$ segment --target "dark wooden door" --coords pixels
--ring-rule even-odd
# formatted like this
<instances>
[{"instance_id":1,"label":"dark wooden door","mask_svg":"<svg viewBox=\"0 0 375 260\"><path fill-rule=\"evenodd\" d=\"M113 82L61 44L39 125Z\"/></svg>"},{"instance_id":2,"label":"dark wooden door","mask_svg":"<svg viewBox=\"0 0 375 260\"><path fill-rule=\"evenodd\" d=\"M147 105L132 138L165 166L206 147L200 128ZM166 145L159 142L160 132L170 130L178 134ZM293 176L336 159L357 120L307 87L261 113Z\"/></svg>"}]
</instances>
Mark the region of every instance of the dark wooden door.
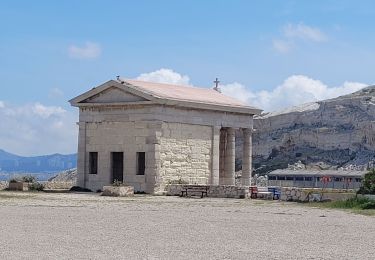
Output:
<instances>
[{"instance_id":1,"label":"dark wooden door","mask_svg":"<svg viewBox=\"0 0 375 260\"><path fill-rule=\"evenodd\" d=\"M114 182L116 180L122 182L123 182L123 152L112 152L112 182Z\"/></svg>"}]
</instances>

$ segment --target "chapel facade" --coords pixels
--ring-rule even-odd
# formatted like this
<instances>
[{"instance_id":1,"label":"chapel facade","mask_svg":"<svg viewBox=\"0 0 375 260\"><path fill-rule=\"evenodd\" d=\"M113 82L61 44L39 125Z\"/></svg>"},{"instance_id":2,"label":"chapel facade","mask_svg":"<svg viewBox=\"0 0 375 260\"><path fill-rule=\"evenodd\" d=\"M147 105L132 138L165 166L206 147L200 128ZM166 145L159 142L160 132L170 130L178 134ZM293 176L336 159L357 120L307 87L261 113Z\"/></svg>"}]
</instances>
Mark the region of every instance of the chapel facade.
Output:
<instances>
[{"instance_id":1,"label":"chapel facade","mask_svg":"<svg viewBox=\"0 0 375 260\"><path fill-rule=\"evenodd\" d=\"M242 185L250 185L251 171L253 115L260 114L261 110L244 104L213 89L155 83L124 79L109 81L71 100L71 105L79 108L78 167L78 185L96 191L116 181L122 182L132 186L137 191L153 194L163 192L167 184L181 180L192 184L235 185L235 131L240 129L243 135L242 178Z\"/></svg>"}]
</instances>

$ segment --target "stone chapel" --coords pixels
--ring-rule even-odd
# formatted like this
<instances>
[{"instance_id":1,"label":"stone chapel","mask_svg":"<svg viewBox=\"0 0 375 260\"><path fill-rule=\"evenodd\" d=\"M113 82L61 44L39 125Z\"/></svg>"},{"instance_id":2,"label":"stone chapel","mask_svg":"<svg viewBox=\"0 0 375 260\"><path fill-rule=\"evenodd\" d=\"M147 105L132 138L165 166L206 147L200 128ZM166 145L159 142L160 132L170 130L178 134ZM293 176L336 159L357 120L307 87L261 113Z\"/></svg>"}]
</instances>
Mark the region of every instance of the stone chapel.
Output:
<instances>
[{"instance_id":1,"label":"stone chapel","mask_svg":"<svg viewBox=\"0 0 375 260\"><path fill-rule=\"evenodd\" d=\"M244 104L213 89L138 81L118 78L118 80L111 80L86 92L70 101L71 105L79 108L78 167L78 185L96 191L117 180L135 187L135 191L157 194L163 191L169 182L179 180L194 184L217 185L235 185L235 131L239 129L243 132L242 185L249 186L251 177L253 116L259 114L262 110Z\"/></svg>"}]
</instances>

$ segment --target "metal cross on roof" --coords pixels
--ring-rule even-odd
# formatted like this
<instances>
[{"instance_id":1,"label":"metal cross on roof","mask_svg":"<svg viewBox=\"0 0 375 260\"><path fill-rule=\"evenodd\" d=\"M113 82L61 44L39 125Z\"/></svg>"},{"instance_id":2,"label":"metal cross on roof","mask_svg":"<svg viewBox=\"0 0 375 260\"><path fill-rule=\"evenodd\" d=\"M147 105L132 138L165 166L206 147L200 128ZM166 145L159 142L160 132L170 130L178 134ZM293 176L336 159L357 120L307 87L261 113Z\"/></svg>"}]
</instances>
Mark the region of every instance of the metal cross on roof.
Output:
<instances>
[{"instance_id":1,"label":"metal cross on roof","mask_svg":"<svg viewBox=\"0 0 375 260\"><path fill-rule=\"evenodd\" d=\"M215 83L214 91L215 90L219 92L220 92L220 90L218 86L220 82L217 77L214 82L213 80L213 83Z\"/></svg>"}]
</instances>

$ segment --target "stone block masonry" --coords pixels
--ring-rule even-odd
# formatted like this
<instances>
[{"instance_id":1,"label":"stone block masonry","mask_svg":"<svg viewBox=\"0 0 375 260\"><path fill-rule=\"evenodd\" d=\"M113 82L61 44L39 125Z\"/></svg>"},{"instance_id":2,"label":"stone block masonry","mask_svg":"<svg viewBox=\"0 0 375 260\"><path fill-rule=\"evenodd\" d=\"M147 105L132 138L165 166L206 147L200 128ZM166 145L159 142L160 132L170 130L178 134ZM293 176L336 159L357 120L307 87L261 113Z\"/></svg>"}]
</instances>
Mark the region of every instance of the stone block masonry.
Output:
<instances>
[{"instance_id":1,"label":"stone block masonry","mask_svg":"<svg viewBox=\"0 0 375 260\"><path fill-rule=\"evenodd\" d=\"M284 201L310 202L319 201L330 200L334 201L339 200L345 200L351 198L355 196L355 190L349 190L327 189L323 190L319 188L309 188L287 187L281 187L281 200Z\"/></svg>"},{"instance_id":2,"label":"stone block masonry","mask_svg":"<svg viewBox=\"0 0 375 260\"><path fill-rule=\"evenodd\" d=\"M209 185L208 193L207 195L208 197L219 198L235 198L239 199L244 198L250 198L249 186L244 186L222 185ZM180 196L182 188L185 185L177 184L171 184L166 186L166 195L173 196Z\"/></svg>"},{"instance_id":3,"label":"stone block masonry","mask_svg":"<svg viewBox=\"0 0 375 260\"><path fill-rule=\"evenodd\" d=\"M123 152L124 161L123 162L123 182L133 186L136 191L146 191L148 188L152 193L154 186L154 180L150 180L157 174L154 171L158 162L156 157L155 148L160 141L157 135L160 131L161 123L141 121L139 122L118 122L107 121L103 122L94 122L86 123L86 128L85 135L82 140L86 139L86 144L82 146L78 151L82 154L79 158L83 158L86 150L86 166L82 162L80 170L86 172L85 180L80 180L79 185L88 187L94 191L102 189L104 185L112 184L111 174L112 176L111 155L112 152ZM147 160L145 172L149 175L150 182L149 187L147 187L145 175L137 175L137 163L136 156L137 152L145 152ZM89 174L89 165L88 152L98 152L98 170L97 174Z\"/></svg>"},{"instance_id":4,"label":"stone block masonry","mask_svg":"<svg viewBox=\"0 0 375 260\"><path fill-rule=\"evenodd\" d=\"M209 182L211 167L212 127L208 126L176 123L163 123L162 128L162 136L160 139L160 158L161 162L160 175L162 187L159 187L163 190L165 185L172 181L180 180L192 184L208 184Z\"/></svg>"}]
</instances>

